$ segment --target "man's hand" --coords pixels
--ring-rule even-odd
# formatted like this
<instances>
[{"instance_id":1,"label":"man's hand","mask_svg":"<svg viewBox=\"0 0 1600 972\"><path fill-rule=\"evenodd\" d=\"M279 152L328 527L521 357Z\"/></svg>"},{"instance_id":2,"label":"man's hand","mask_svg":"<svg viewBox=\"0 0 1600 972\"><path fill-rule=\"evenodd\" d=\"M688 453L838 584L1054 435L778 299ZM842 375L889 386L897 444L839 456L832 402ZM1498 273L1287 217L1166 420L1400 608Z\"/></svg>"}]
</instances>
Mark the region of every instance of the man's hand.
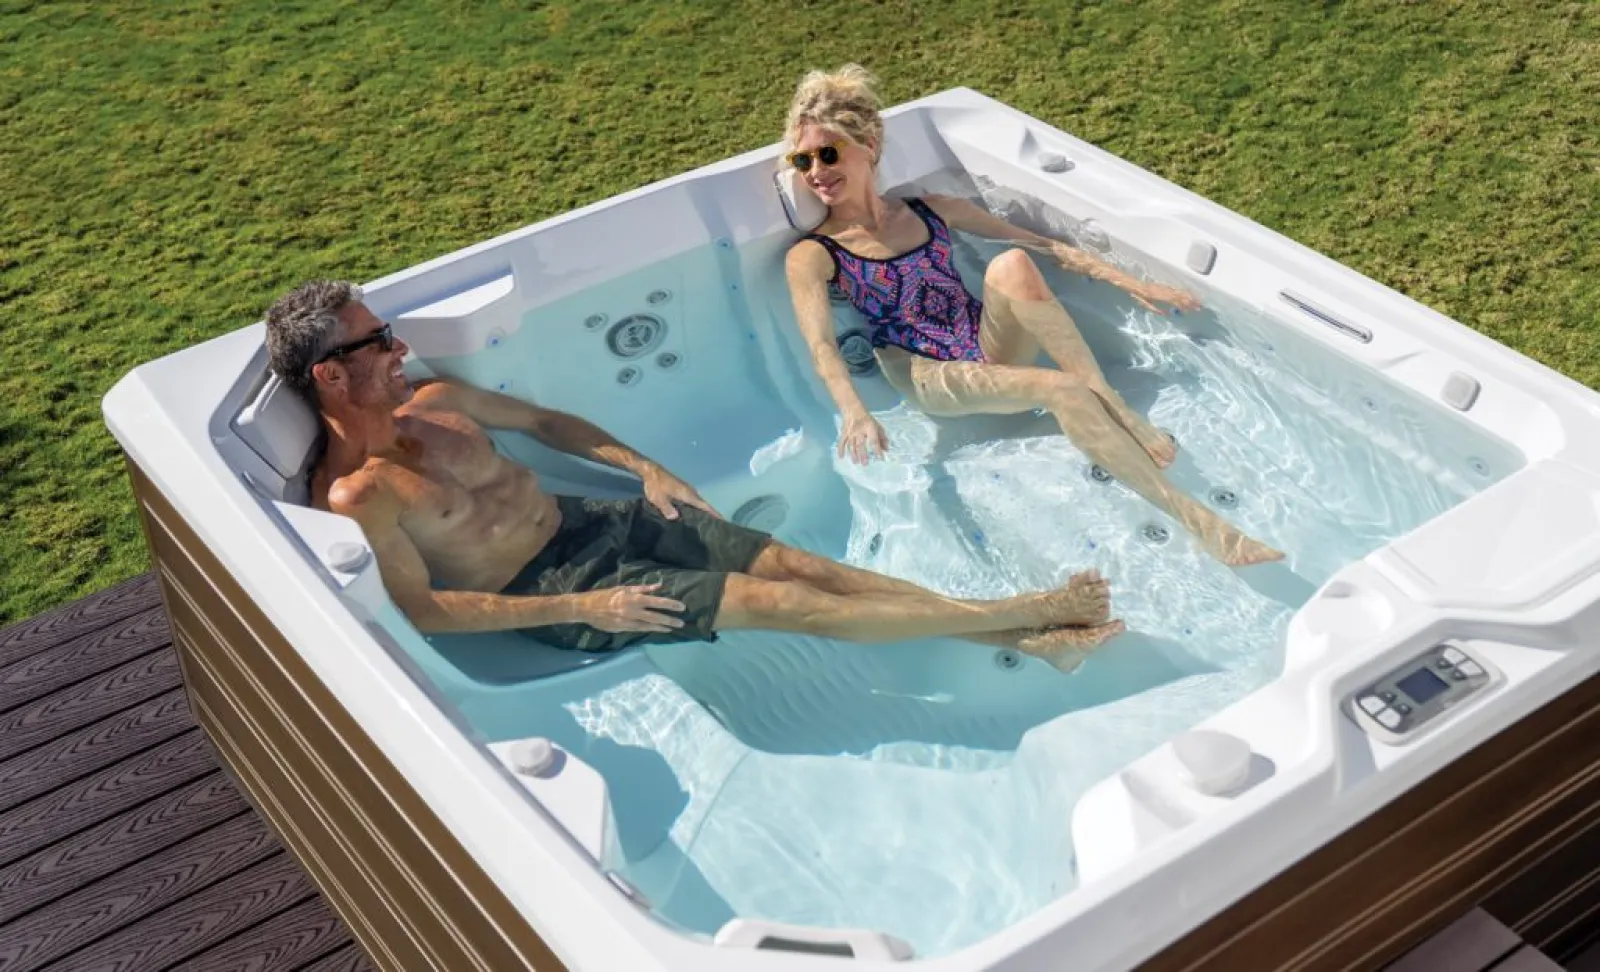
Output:
<instances>
[{"instance_id":1,"label":"man's hand","mask_svg":"<svg viewBox=\"0 0 1600 972\"><path fill-rule=\"evenodd\" d=\"M686 607L678 600L652 595L661 584L649 584L595 590L570 596L576 606L574 620L606 632L631 632L638 631L664 633L683 627L683 619L664 612L682 613Z\"/></svg>"},{"instance_id":2,"label":"man's hand","mask_svg":"<svg viewBox=\"0 0 1600 972\"><path fill-rule=\"evenodd\" d=\"M695 489L660 466L650 465L641 476L645 498L667 518L674 520L680 516L675 505L681 503L698 508L720 519L720 514L698 494Z\"/></svg>"}]
</instances>

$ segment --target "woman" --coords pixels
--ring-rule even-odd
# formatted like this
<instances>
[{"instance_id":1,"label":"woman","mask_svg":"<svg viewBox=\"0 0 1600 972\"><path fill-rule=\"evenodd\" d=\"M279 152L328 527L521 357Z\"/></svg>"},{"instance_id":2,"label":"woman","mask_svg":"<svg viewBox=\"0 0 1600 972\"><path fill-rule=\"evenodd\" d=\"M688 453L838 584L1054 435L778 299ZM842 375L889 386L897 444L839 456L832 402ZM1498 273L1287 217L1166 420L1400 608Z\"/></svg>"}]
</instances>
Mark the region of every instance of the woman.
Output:
<instances>
[{"instance_id":1,"label":"woman","mask_svg":"<svg viewBox=\"0 0 1600 972\"><path fill-rule=\"evenodd\" d=\"M1276 560L1283 554L1245 535L1202 504L1177 490L1160 471L1175 459L1175 444L1125 403L1105 378L1072 320L1023 249L1010 249L988 263L981 301L966 290L953 263L949 227L1048 251L1064 268L1119 286L1152 311L1162 302L1186 311L1198 308L1198 300L1184 291L1134 278L1064 243L1020 229L963 199L935 196L900 201L876 193L874 168L881 154L883 127L870 75L853 64L833 73L812 72L799 85L788 117L786 161L829 209L828 218L787 253L787 275L798 319L817 370L843 416L840 450L860 464L888 449L884 430L859 399L834 340L828 288L835 283L866 318L884 375L909 403L934 416L1050 410L1069 439L1095 462L1183 524L1215 558L1234 567ZM1061 370L1033 367L1041 348Z\"/></svg>"}]
</instances>

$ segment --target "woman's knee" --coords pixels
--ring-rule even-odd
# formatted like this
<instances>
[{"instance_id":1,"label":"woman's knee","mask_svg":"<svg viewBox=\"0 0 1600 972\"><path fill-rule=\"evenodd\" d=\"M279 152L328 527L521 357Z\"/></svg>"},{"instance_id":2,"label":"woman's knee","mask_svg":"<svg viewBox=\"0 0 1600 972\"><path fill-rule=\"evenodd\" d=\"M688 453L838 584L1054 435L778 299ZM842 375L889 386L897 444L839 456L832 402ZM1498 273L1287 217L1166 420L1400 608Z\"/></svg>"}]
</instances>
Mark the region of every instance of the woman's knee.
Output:
<instances>
[{"instance_id":1,"label":"woman's knee","mask_svg":"<svg viewBox=\"0 0 1600 972\"><path fill-rule=\"evenodd\" d=\"M1047 299L1051 296L1037 267L1030 255L1024 249L1012 248L1000 254L991 261L986 272L986 283L1015 299L1036 300Z\"/></svg>"}]
</instances>

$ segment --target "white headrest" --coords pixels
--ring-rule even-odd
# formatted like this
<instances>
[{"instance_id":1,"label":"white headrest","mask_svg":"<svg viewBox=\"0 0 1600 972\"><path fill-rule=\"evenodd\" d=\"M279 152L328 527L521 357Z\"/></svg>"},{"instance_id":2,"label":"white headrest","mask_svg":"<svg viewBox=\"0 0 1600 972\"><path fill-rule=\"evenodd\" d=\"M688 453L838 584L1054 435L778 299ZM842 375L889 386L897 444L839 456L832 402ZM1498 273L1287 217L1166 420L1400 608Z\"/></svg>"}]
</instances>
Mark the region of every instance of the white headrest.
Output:
<instances>
[{"instance_id":1,"label":"white headrest","mask_svg":"<svg viewBox=\"0 0 1600 972\"><path fill-rule=\"evenodd\" d=\"M295 480L303 474L313 458L313 448L321 432L320 419L300 394L287 386L275 374L270 374L257 394L245 405L233 423L238 436L277 473L287 482Z\"/></svg>"},{"instance_id":2,"label":"white headrest","mask_svg":"<svg viewBox=\"0 0 1600 972\"><path fill-rule=\"evenodd\" d=\"M828 209L804 183L796 169L786 166L774 173L774 183L790 225L800 232L811 232L827 218Z\"/></svg>"},{"instance_id":3,"label":"white headrest","mask_svg":"<svg viewBox=\"0 0 1600 972\"><path fill-rule=\"evenodd\" d=\"M792 227L803 233L813 230L827 219L828 209L805 184L797 171L791 167L785 166L774 174L773 182L788 221ZM880 165L874 172L876 190L883 195L896 194L887 181L884 166Z\"/></svg>"}]
</instances>

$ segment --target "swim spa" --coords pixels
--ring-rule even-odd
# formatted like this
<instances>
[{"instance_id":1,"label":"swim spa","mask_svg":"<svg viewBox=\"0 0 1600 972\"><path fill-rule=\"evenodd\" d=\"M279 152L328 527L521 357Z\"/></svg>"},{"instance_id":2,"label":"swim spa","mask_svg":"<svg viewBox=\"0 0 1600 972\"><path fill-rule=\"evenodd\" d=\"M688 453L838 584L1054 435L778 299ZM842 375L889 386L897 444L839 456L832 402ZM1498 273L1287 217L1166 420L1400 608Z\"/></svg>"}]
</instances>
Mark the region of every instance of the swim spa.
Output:
<instances>
[{"instance_id":1,"label":"swim spa","mask_svg":"<svg viewBox=\"0 0 1600 972\"><path fill-rule=\"evenodd\" d=\"M867 647L757 633L598 658L545 649L521 635L423 639L387 601L358 526L302 505L317 423L266 374L259 324L139 368L106 397L107 421L127 452L196 712L229 765L383 967L511 969L554 959L573 969L792 969L912 961L936 969L1129 969L1160 954L1174 969L1223 961L1260 929L1325 956L1389 956L1425 918L1385 932L1358 908L1316 933L1249 910L1272 898L1323 908L1297 866L1456 772L1491 778L1490 746L1549 710L1600 667L1600 409L1589 391L1350 271L1046 125L972 92L954 90L891 112L882 181L897 192L957 192L1141 273L1196 290L1204 312L1156 318L1104 286L1047 273L1120 392L1179 440L1175 481L1289 555L1286 565L1230 571L1205 559L1175 525L1094 468L1040 416L932 421L907 410L874 371L847 306L835 313L840 342L895 449L865 469L834 460L834 422L796 333L781 275L783 248L818 215L775 171L776 145L651 186L370 283L366 301L413 346L412 375L450 375L583 415L687 478L725 514L810 549L964 596L995 596L1055 583L1087 565L1107 573L1130 630L1069 675L1019 654L945 640ZM629 495L629 479L506 434L496 441L561 493ZM1377 901L1418 884L1401 868L1422 840L1394 850L1370 872L1408 875L1392 886L1366 881ZM961 239L962 274L975 286L992 242Z\"/></svg>"}]
</instances>

